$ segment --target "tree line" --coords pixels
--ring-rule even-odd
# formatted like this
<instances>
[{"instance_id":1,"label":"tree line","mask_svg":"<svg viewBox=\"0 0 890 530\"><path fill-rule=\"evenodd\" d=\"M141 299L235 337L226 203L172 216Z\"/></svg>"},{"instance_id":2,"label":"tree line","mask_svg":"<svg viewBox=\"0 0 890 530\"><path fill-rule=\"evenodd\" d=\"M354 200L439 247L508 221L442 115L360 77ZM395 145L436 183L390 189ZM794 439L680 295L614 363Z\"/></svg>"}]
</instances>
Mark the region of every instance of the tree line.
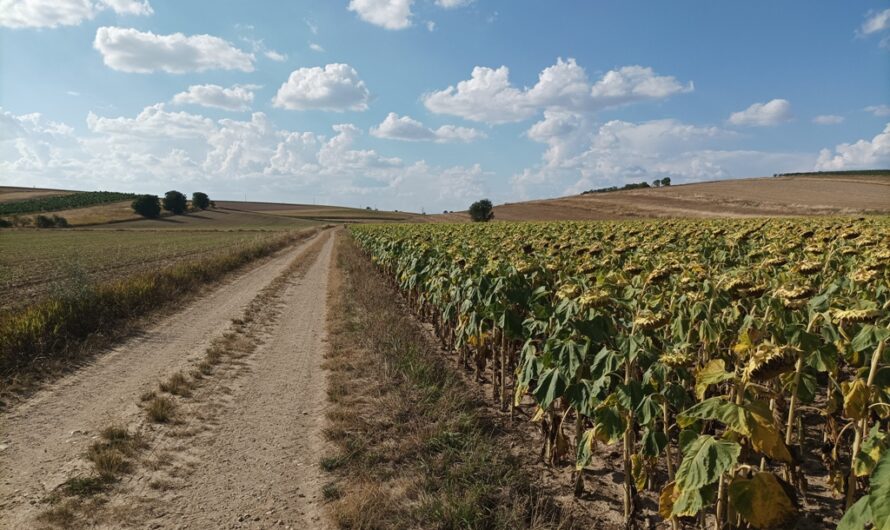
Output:
<instances>
[{"instance_id":1,"label":"tree line","mask_svg":"<svg viewBox=\"0 0 890 530\"><path fill-rule=\"evenodd\" d=\"M156 218L160 216L162 209L170 212L175 215L183 214L188 208L188 201L186 196L182 193L176 190L172 190L165 193L164 197L160 198L156 195L146 194L137 196L132 203L132 208L134 212L146 218ZM206 210L208 208L215 207L214 201L211 201L208 195L202 192L193 192L190 206L194 209Z\"/></svg>"}]
</instances>

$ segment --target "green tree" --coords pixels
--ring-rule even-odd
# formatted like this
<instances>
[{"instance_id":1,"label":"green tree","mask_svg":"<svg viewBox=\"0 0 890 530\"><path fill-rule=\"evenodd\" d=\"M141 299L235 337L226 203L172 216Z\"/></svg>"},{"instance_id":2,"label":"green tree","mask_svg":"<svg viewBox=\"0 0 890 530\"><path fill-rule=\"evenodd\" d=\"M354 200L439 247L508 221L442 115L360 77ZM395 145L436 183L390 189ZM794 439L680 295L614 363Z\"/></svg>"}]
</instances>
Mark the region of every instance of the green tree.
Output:
<instances>
[{"instance_id":1,"label":"green tree","mask_svg":"<svg viewBox=\"0 0 890 530\"><path fill-rule=\"evenodd\" d=\"M51 228L55 227L55 222L50 217L43 215L37 215L35 218L35 224L37 228Z\"/></svg>"},{"instance_id":2,"label":"green tree","mask_svg":"<svg viewBox=\"0 0 890 530\"><path fill-rule=\"evenodd\" d=\"M494 218L493 206L490 200L486 199L481 200L473 203L469 209L469 214L474 222L486 222Z\"/></svg>"},{"instance_id":3,"label":"green tree","mask_svg":"<svg viewBox=\"0 0 890 530\"><path fill-rule=\"evenodd\" d=\"M671 185L671 181L670 177L666 177L661 179L661 186L669 186Z\"/></svg>"},{"instance_id":4,"label":"green tree","mask_svg":"<svg viewBox=\"0 0 890 530\"><path fill-rule=\"evenodd\" d=\"M202 210L206 210L210 205L210 200L207 194L202 192L194 192L192 195L192 205L194 208L198 208Z\"/></svg>"},{"instance_id":5,"label":"green tree","mask_svg":"<svg viewBox=\"0 0 890 530\"><path fill-rule=\"evenodd\" d=\"M161 209L159 198L155 195L139 195L132 203L131 206L135 213L147 218L156 218L160 215Z\"/></svg>"},{"instance_id":6,"label":"green tree","mask_svg":"<svg viewBox=\"0 0 890 530\"><path fill-rule=\"evenodd\" d=\"M186 210L187 204L187 199L185 195L178 191L172 190L166 193L162 201L162 207L174 214L181 214Z\"/></svg>"}]
</instances>

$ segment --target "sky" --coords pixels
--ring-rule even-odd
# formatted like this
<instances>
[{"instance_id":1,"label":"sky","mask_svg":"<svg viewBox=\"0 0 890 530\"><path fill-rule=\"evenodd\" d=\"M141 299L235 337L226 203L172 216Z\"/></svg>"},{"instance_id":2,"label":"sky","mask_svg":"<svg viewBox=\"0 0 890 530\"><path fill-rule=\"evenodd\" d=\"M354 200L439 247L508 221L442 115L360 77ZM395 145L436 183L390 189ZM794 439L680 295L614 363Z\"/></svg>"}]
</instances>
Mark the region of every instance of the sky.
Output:
<instances>
[{"instance_id":1,"label":"sky","mask_svg":"<svg viewBox=\"0 0 890 530\"><path fill-rule=\"evenodd\" d=\"M167 190L204 191L216 199L329 204L431 212L462 209L484 196L497 203L567 195L590 189L669 177L675 183L770 175L780 172L890 167L890 0L756 0L731 2L627 0L0 0L0 184L162 194Z\"/></svg>"}]
</instances>

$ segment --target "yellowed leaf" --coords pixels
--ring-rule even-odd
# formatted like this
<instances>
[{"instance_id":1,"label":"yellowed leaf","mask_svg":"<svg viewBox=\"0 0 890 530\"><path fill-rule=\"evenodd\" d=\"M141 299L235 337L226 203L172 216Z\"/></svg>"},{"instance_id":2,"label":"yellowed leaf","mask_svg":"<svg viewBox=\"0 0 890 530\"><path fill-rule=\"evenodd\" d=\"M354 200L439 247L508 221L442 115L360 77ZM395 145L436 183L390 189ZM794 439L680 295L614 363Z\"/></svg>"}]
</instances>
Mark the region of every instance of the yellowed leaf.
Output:
<instances>
[{"instance_id":1,"label":"yellowed leaf","mask_svg":"<svg viewBox=\"0 0 890 530\"><path fill-rule=\"evenodd\" d=\"M759 529L778 528L788 528L797 516L798 510L777 477L771 473L765 472L758 472L750 479L739 477L734 478L729 486L728 495L732 509L742 517L751 527Z\"/></svg>"},{"instance_id":2,"label":"yellowed leaf","mask_svg":"<svg viewBox=\"0 0 890 530\"><path fill-rule=\"evenodd\" d=\"M648 476L643 458L643 457L638 454L631 455L631 465L632 474L637 490L641 491L645 489Z\"/></svg>"},{"instance_id":3,"label":"yellowed leaf","mask_svg":"<svg viewBox=\"0 0 890 530\"><path fill-rule=\"evenodd\" d=\"M752 413L749 418L750 438L753 448L759 452L771 458L785 462L791 463L792 459L788 449L774 424L768 418Z\"/></svg>"},{"instance_id":4,"label":"yellowed leaf","mask_svg":"<svg viewBox=\"0 0 890 530\"><path fill-rule=\"evenodd\" d=\"M855 381L842 385L842 389L844 394L844 417L858 421L864 417L867 409L869 392L866 383L863 379L856 379Z\"/></svg>"},{"instance_id":5,"label":"yellowed leaf","mask_svg":"<svg viewBox=\"0 0 890 530\"><path fill-rule=\"evenodd\" d=\"M675 482L671 481L661 490L659 497L659 503L658 514L665 520L669 520L672 516L673 506L677 496Z\"/></svg>"}]
</instances>

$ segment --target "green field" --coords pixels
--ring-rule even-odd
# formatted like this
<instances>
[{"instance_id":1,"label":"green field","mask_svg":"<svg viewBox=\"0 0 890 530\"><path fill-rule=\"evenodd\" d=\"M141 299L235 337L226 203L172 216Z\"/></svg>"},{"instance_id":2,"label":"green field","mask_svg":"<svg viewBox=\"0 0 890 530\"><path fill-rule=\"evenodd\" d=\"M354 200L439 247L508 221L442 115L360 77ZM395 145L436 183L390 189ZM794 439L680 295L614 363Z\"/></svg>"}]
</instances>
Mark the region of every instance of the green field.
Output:
<instances>
[{"instance_id":1,"label":"green field","mask_svg":"<svg viewBox=\"0 0 890 530\"><path fill-rule=\"evenodd\" d=\"M25 306L55 291L72 289L80 285L128 276L138 272L153 270L181 262L229 252L234 248L279 236L282 231L106 230L5 230L0 237L0 310Z\"/></svg>"},{"instance_id":2,"label":"green field","mask_svg":"<svg viewBox=\"0 0 890 530\"><path fill-rule=\"evenodd\" d=\"M37 197L0 204L0 215L13 215L29 213L50 212L59 211L68 209L86 207L128 200L132 200L136 195L127 193L105 192L80 192L64 195Z\"/></svg>"}]
</instances>

